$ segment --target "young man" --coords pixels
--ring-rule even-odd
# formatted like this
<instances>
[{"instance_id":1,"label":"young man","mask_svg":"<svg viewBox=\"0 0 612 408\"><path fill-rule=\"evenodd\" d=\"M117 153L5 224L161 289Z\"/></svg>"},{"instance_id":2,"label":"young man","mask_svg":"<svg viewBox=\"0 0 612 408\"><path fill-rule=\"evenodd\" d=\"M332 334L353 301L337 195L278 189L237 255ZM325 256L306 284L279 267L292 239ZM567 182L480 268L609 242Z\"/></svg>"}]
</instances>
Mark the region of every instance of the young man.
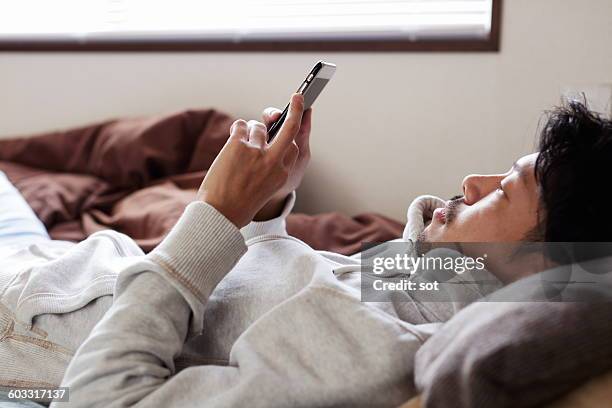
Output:
<instances>
[{"instance_id":1,"label":"young man","mask_svg":"<svg viewBox=\"0 0 612 408\"><path fill-rule=\"evenodd\" d=\"M26 231L9 230L0 273L2 292L0 315L0 385L37 387L59 384L70 388L70 406L184 406L397 406L414 395L413 358L419 347L441 323L457 312L454 304L426 305L415 302L365 303L360 300L360 262L353 258L317 252L285 233L284 220L294 202L292 192L299 184L309 157L310 112L302 114L302 98L294 96L287 121L275 141L267 145L265 126L256 122L237 121L232 128L230 138L203 181L197 201L189 205L178 223L160 245L145 257L131 239L115 232L101 232L78 244L49 242L31 213L17 208L15 217L25 217ZM464 196L448 202L428 197L411 206L405 237L428 241L507 242L529 239L583 241L606 240L610 225L604 204L585 192L596 184L592 174L608 173L612 148L611 122L600 120L578 105L554 113L544 131L539 153L519 159L507 174L467 177L463 184ZM497 271L493 264L490 269L505 283L537 270ZM422 214L438 206L427 229ZM279 112L267 112L264 122L274 121ZM575 226L597 218L600 225Z\"/></svg>"}]
</instances>

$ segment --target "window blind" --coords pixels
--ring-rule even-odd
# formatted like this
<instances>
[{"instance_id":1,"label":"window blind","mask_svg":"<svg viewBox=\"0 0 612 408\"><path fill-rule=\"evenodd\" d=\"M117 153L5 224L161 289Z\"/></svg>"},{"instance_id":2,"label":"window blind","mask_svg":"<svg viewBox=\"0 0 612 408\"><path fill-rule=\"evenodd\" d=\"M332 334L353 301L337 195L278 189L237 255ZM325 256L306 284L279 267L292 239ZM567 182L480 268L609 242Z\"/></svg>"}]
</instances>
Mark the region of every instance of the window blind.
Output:
<instances>
[{"instance_id":1,"label":"window blind","mask_svg":"<svg viewBox=\"0 0 612 408\"><path fill-rule=\"evenodd\" d=\"M480 39L488 37L491 30L492 0L213 0L179 0L165 1L143 0L0 0L0 39L101 39L126 39L147 40L192 38L225 41L326 39L358 40L363 39L408 39L412 40L450 38Z\"/></svg>"}]
</instances>

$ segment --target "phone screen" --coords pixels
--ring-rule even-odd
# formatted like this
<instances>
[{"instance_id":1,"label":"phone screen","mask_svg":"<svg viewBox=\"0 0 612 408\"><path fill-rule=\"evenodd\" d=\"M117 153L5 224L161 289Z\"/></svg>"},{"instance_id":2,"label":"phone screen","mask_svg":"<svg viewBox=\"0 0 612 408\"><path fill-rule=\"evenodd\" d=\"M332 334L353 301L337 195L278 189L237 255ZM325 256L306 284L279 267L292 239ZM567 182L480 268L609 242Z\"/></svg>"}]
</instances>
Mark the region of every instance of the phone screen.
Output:
<instances>
[{"instance_id":1,"label":"phone screen","mask_svg":"<svg viewBox=\"0 0 612 408\"><path fill-rule=\"evenodd\" d=\"M310 108L332 77L335 72L336 66L330 63L319 61L314 67L298 89L296 93L301 93L304 97L304 109L306 110ZM272 141L282 126L288 114L289 104L288 104L283 111L281 116L277 121L272 124L268 130L268 142Z\"/></svg>"}]
</instances>

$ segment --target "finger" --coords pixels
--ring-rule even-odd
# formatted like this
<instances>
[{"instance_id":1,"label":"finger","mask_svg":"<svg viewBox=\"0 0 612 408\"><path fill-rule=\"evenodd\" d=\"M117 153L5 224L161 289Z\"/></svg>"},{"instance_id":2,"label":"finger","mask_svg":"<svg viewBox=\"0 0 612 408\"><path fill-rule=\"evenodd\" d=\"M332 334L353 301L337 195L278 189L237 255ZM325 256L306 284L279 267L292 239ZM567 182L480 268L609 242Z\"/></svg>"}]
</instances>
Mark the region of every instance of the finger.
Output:
<instances>
[{"instance_id":1,"label":"finger","mask_svg":"<svg viewBox=\"0 0 612 408\"><path fill-rule=\"evenodd\" d=\"M259 147L263 147L265 145L267 138L267 129L264 124L257 121L252 120L248 122L248 140L252 143Z\"/></svg>"},{"instance_id":2,"label":"finger","mask_svg":"<svg viewBox=\"0 0 612 408\"><path fill-rule=\"evenodd\" d=\"M285 156L283 157L283 161L282 161L285 168L289 170L293 169L294 166L300 153L299 148L295 142L292 142L287 148L285 152Z\"/></svg>"},{"instance_id":3,"label":"finger","mask_svg":"<svg viewBox=\"0 0 612 408\"><path fill-rule=\"evenodd\" d=\"M309 144L309 139L311 131L312 117L312 109L308 109L303 114L299 132L295 140L301 151L304 148L308 148Z\"/></svg>"},{"instance_id":4,"label":"finger","mask_svg":"<svg viewBox=\"0 0 612 408\"><path fill-rule=\"evenodd\" d=\"M278 109L273 107L269 107L264 110L262 117L263 123L269 128L273 123L279 119L282 114L282 111Z\"/></svg>"},{"instance_id":5,"label":"finger","mask_svg":"<svg viewBox=\"0 0 612 408\"><path fill-rule=\"evenodd\" d=\"M240 119L235 121L232 125L230 129L230 139L237 139L248 140L248 123L244 120Z\"/></svg>"},{"instance_id":6,"label":"finger","mask_svg":"<svg viewBox=\"0 0 612 408\"><path fill-rule=\"evenodd\" d=\"M292 96L287 117L279 132L278 136L272 141L272 149L278 151L284 151L290 144L294 142L296 136L299 131L303 114L304 100L303 96L299 94L295 94Z\"/></svg>"}]
</instances>

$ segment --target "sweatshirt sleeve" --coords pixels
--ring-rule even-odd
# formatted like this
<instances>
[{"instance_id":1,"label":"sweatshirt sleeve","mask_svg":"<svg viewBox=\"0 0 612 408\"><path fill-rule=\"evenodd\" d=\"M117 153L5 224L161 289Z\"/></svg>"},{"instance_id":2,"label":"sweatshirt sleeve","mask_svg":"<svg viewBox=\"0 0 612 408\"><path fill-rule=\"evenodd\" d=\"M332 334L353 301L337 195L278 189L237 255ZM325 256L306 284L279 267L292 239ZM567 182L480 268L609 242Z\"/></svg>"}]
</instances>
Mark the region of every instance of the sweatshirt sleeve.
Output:
<instances>
[{"instance_id":1,"label":"sweatshirt sleeve","mask_svg":"<svg viewBox=\"0 0 612 408\"><path fill-rule=\"evenodd\" d=\"M195 334L201 332L205 304L213 290L246 251L244 239L237 228L213 207L198 201L189 205L177 224L161 244L148 255L135 262L120 273L115 287L113 304L76 353L67 369L62 384L69 388L70 407L102 407L139 405L145 397L164 385L176 372L173 360L178 356L189 333ZM184 406L179 403L181 396L177 394L177 401L165 406ZM144 406L160 406L150 400Z\"/></svg>"}]
</instances>

